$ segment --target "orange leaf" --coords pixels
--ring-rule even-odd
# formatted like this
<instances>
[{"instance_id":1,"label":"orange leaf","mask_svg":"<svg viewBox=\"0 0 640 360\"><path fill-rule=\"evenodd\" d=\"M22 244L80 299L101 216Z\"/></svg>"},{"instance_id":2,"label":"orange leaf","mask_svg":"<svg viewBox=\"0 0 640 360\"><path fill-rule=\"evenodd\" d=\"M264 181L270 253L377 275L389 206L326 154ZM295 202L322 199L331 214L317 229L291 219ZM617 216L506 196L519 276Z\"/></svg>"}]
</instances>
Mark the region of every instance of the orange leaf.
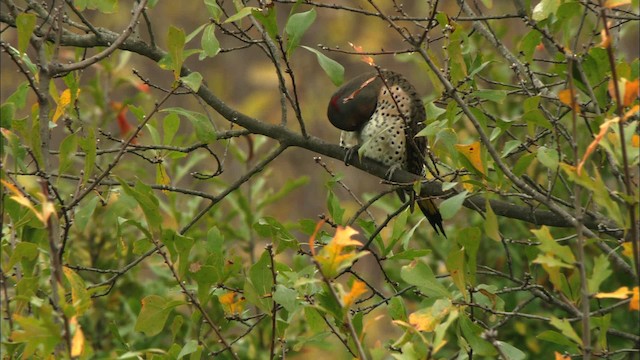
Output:
<instances>
[{"instance_id":1,"label":"orange leaf","mask_svg":"<svg viewBox=\"0 0 640 360\"><path fill-rule=\"evenodd\" d=\"M640 105L638 104L636 104L629 110L624 114L623 119L625 121L634 116L639 115L638 113L640 113Z\"/></svg>"},{"instance_id":2,"label":"orange leaf","mask_svg":"<svg viewBox=\"0 0 640 360\"><path fill-rule=\"evenodd\" d=\"M325 218L317 223L316 227L312 235L309 240L309 245L311 254L315 257L315 239L321 227L326 221Z\"/></svg>"},{"instance_id":3,"label":"orange leaf","mask_svg":"<svg viewBox=\"0 0 640 360\"><path fill-rule=\"evenodd\" d=\"M355 281L352 286L351 290L346 294L344 295L343 299L343 303L345 308L349 308L353 304L354 304L358 297L367 292L365 283L361 281Z\"/></svg>"},{"instance_id":4,"label":"orange leaf","mask_svg":"<svg viewBox=\"0 0 640 360\"><path fill-rule=\"evenodd\" d=\"M633 288L631 302L630 300L629 309L631 310L640 311L640 299L639 286L638 288L637 286Z\"/></svg>"},{"instance_id":5,"label":"orange leaf","mask_svg":"<svg viewBox=\"0 0 640 360\"><path fill-rule=\"evenodd\" d=\"M625 242L621 245L623 249L622 254L630 259L633 259L633 246L632 242Z\"/></svg>"},{"instance_id":6,"label":"orange leaf","mask_svg":"<svg viewBox=\"0 0 640 360\"><path fill-rule=\"evenodd\" d=\"M631 4L631 0L607 0L604 4L603 6L607 8L613 8L617 7Z\"/></svg>"},{"instance_id":7,"label":"orange leaf","mask_svg":"<svg viewBox=\"0 0 640 360\"><path fill-rule=\"evenodd\" d=\"M558 92L558 97L561 102L573 109L576 113L580 113L580 109L579 105L576 100L575 96L575 92L570 89L564 89Z\"/></svg>"},{"instance_id":8,"label":"orange leaf","mask_svg":"<svg viewBox=\"0 0 640 360\"><path fill-rule=\"evenodd\" d=\"M606 293L602 292L595 295L595 297L600 299L602 298L627 299L631 293L632 294L628 287L624 286L623 286L613 292Z\"/></svg>"},{"instance_id":9,"label":"orange leaf","mask_svg":"<svg viewBox=\"0 0 640 360\"><path fill-rule=\"evenodd\" d=\"M586 151L578 165L577 169L577 173L580 177L581 171L587 159L595 150L598 144L606 134L611 124L619 122L619 117L615 117L604 122L600 127L600 131L598 134L588 147Z\"/></svg>"},{"instance_id":10,"label":"orange leaf","mask_svg":"<svg viewBox=\"0 0 640 360\"><path fill-rule=\"evenodd\" d=\"M555 353L554 351L555 356L555 360L571 360L571 357L567 355L562 354L556 351Z\"/></svg>"},{"instance_id":11,"label":"orange leaf","mask_svg":"<svg viewBox=\"0 0 640 360\"><path fill-rule=\"evenodd\" d=\"M374 66L376 65L375 62L371 56L366 55L362 54L364 55L361 55L361 60L370 66ZM349 45L358 53L363 53L363 48L350 42L349 41Z\"/></svg>"},{"instance_id":12,"label":"orange leaf","mask_svg":"<svg viewBox=\"0 0 640 360\"><path fill-rule=\"evenodd\" d=\"M625 87L623 101L623 106L627 106L631 105L636 98L640 97L639 83L640 83L639 79L637 79L633 81L628 81L625 83Z\"/></svg>"},{"instance_id":13,"label":"orange leaf","mask_svg":"<svg viewBox=\"0 0 640 360\"><path fill-rule=\"evenodd\" d=\"M455 144L456 149L466 157L477 170L483 174L485 174L485 170L481 158L481 143L478 141L467 145Z\"/></svg>"},{"instance_id":14,"label":"orange leaf","mask_svg":"<svg viewBox=\"0 0 640 360\"><path fill-rule=\"evenodd\" d=\"M607 34L606 30L602 28L601 33L601 37L602 39L600 44L599 45L600 47L605 48L605 49L610 47L611 41L610 37Z\"/></svg>"}]
</instances>

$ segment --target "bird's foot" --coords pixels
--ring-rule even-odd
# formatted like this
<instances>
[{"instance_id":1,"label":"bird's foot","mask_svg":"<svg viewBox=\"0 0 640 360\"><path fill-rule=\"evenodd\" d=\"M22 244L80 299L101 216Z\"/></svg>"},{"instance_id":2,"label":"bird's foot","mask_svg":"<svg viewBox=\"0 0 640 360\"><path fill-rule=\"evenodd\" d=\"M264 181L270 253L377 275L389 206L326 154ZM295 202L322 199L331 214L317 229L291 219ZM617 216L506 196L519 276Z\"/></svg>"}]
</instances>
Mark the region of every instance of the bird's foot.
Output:
<instances>
[{"instance_id":1,"label":"bird's foot","mask_svg":"<svg viewBox=\"0 0 640 360\"><path fill-rule=\"evenodd\" d=\"M346 152L344 160L345 165L348 166L354 161L357 156L360 146L358 145L354 145L356 146L349 147Z\"/></svg>"},{"instance_id":2,"label":"bird's foot","mask_svg":"<svg viewBox=\"0 0 640 360\"><path fill-rule=\"evenodd\" d=\"M388 180L392 180L392 177L396 170L400 169L403 166L399 164L392 164L394 165L390 166L385 175L386 179Z\"/></svg>"}]
</instances>

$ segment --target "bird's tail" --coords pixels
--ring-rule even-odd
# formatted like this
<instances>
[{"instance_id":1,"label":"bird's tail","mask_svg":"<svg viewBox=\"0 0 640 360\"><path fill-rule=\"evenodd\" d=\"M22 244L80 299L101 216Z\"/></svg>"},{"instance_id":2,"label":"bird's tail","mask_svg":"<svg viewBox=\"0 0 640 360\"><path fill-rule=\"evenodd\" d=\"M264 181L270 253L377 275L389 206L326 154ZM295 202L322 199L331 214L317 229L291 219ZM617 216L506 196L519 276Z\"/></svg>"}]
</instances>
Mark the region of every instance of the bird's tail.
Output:
<instances>
[{"instance_id":1,"label":"bird's tail","mask_svg":"<svg viewBox=\"0 0 640 360\"><path fill-rule=\"evenodd\" d=\"M418 205L422 212L435 230L437 234L442 234L445 238L447 237L443 227L442 217L439 211L437 206L432 199L427 198L425 199L418 199L417 201Z\"/></svg>"}]
</instances>

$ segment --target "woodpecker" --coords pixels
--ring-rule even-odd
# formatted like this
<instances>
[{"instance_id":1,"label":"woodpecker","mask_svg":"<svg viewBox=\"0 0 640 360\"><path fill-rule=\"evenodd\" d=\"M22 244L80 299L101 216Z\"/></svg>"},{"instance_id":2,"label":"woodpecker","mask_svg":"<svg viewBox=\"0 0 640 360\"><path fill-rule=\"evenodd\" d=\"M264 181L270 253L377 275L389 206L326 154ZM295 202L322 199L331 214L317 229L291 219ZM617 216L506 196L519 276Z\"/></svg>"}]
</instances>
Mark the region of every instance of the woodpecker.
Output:
<instances>
[{"instance_id":1,"label":"woodpecker","mask_svg":"<svg viewBox=\"0 0 640 360\"><path fill-rule=\"evenodd\" d=\"M421 176L425 176L424 161L426 149L426 138L414 136L424 128L425 112L422 102L415 89L406 78L395 72L387 70L377 72L365 73L347 82L336 91L331 98L328 106L327 115L331 124L341 130L340 145L349 148L345 162L347 163L353 154L359 152L364 156L370 158L390 167L388 177L397 169L402 169ZM417 201L419 207L436 232L446 237L440 212L432 199L419 197ZM404 190L397 193L404 202L406 193L415 198L413 190Z\"/></svg>"}]
</instances>

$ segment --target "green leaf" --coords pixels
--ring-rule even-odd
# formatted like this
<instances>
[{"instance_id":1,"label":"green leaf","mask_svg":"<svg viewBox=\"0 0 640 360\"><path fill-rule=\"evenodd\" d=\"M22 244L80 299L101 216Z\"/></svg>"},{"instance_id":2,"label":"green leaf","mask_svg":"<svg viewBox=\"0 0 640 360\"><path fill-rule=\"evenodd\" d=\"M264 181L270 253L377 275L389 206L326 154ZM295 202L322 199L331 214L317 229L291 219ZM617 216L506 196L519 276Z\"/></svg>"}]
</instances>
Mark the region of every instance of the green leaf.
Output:
<instances>
[{"instance_id":1,"label":"green leaf","mask_svg":"<svg viewBox=\"0 0 640 360\"><path fill-rule=\"evenodd\" d=\"M421 291L430 296L445 297L449 298L451 295L447 289L436 279L434 274L430 267L424 263L418 260L412 261L412 263L401 268L401 278L409 284L419 287Z\"/></svg>"},{"instance_id":2,"label":"green leaf","mask_svg":"<svg viewBox=\"0 0 640 360\"><path fill-rule=\"evenodd\" d=\"M212 24L207 26L204 30L201 41L201 46L203 50L199 57L200 61L207 57L214 57L219 53L221 49L220 44L215 34L215 26Z\"/></svg>"},{"instance_id":3,"label":"green leaf","mask_svg":"<svg viewBox=\"0 0 640 360\"><path fill-rule=\"evenodd\" d=\"M99 196L92 196L89 200L84 202L81 206L77 207L74 220L74 224L78 231L83 232L92 215L93 214L99 200Z\"/></svg>"},{"instance_id":4,"label":"green leaf","mask_svg":"<svg viewBox=\"0 0 640 360\"><path fill-rule=\"evenodd\" d=\"M573 264L576 262L575 257L570 247L558 244L554 239L550 232L549 227L543 226L539 229L532 229L531 231L541 243L538 247L540 250L548 254L554 254L552 255L561 259L568 264Z\"/></svg>"},{"instance_id":5,"label":"green leaf","mask_svg":"<svg viewBox=\"0 0 640 360\"><path fill-rule=\"evenodd\" d=\"M555 13L560 5L560 0L542 0L534 7L532 15L532 19L536 21L541 21L547 19L550 15Z\"/></svg>"},{"instance_id":6,"label":"green leaf","mask_svg":"<svg viewBox=\"0 0 640 360\"><path fill-rule=\"evenodd\" d=\"M279 191L273 194L269 194L264 198L260 200L258 206L257 204L257 209L260 210L271 204L283 199L293 191L305 185L310 181L310 177L306 176L300 176L302 177L287 180L284 185L281 186Z\"/></svg>"},{"instance_id":7,"label":"green leaf","mask_svg":"<svg viewBox=\"0 0 640 360\"><path fill-rule=\"evenodd\" d=\"M168 52L171 58L171 69L174 73L174 78L177 80L180 76L182 65L184 61L184 48L186 41L186 36L183 30L171 25L169 28L167 38L167 44Z\"/></svg>"},{"instance_id":8,"label":"green leaf","mask_svg":"<svg viewBox=\"0 0 640 360\"><path fill-rule=\"evenodd\" d=\"M412 260L429 255L432 251L429 249L408 249L408 250L401 252L398 253L387 257L388 260Z\"/></svg>"},{"instance_id":9,"label":"green leaf","mask_svg":"<svg viewBox=\"0 0 640 360\"><path fill-rule=\"evenodd\" d=\"M453 248L449 253L446 260L446 266L451 278L453 282L464 297L468 300L468 294L466 290L465 274L464 263L465 253L464 248L460 249Z\"/></svg>"},{"instance_id":10,"label":"green leaf","mask_svg":"<svg viewBox=\"0 0 640 360\"><path fill-rule=\"evenodd\" d=\"M500 341L495 341L494 345L498 347L505 360L523 360L527 358L525 353L519 349L507 343Z\"/></svg>"},{"instance_id":11,"label":"green leaf","mask_svg":"<svg viewBox=\"0 0 640 360\"><path fill-rule=\"evenodd\" d=\"M519 50L523 53L525 58L527 62L531 62L534 54L536 50L536 48L540 43L542 39L542 34L537 30L535 29L530 31L524 36L520 42L519 46Z\"/></svg>"},{"instance_id":12,"label":"green leaf","mask_svg":"<svg viewBox=\"0 0 640 360\"><path fill-rule=\"evenodd\" d=\"M195 133L197 139L203 142L208 143L215 141L217 139L217 135L211 121L204 114L192 111L187 110L183 108L174 107L172 108L167 108L160 111L174 113L183 116L189 120L194 128L193 130Z\"/></svg>"},{"instance_id":13,"label":"green leaf","mask_svg":"<svg viewBox=\"0 0 640 360\"><path fill-rule=\"evenodd\" d=\"M49 323L50 320L36 318L32 316L27 317L17 314L12 316L19 330L14 330L10 336L13 342L26 344L20 358L24 359L33 358L32 356L38 351L42 354L50 354L56 346L62 340L60 329ZM48 311L51 312L50 308Z\"/></svg>"},{"instance_id":14,"label":"green leaf","mask_svg":"<svg viewBox=\"0 0 640 360\"><path fill-rule=\"evenodd\" d=\"M292 53L298 46L302 37L315 20L316 16L316 12L313 8L307 12L297 13L290 16L285 27L285 31L288 36L287 39L287 48L286 50L287 56L291 56Z\"/></svg>"},{"instance_id":15,"label":"green leaf","mask_svg":"<svg viewBox=\"0 0 640 360\"><path fill-rule=\"evenodd\" d=\"M252 15L261 23L269 36L275 41L279 32L278 28L276 12L276 6L272 6L267 8L264 10L256 10L252 11Z\"/></svg>"},{"instance_id":16,"label":"green leaf","mask_svg":"<svg viewBox=\"0 0 640 360\"><path fill-rule=\"evenodd\" d=\"M156 295L150 295L142 299L142 307L136 321L135 327L135 331L139 331L144 333L148 336L154 336L160 333L163 329L171 311L178 306L185 304L185 301L172 300Z\"/></svg>"},{"instance_id":17,"label":"green leaf","mask_svg":"<svg viewBox=\"0 0 640 360\"><path fill-rule=\"evenodd\" d=\"M188 340L182 348L177 357L177 359L180 359L187 355L191 354L196 352L200 346L198 345L198 341L191 339L192 340Z\"/></svg>"},{"instance_id":18,"label":"green leaf","mask_svg":"<svg viewBox=\"0 0 640 360\"><path fill-rule=\"evenodd\" d=\"M589 293L593 294L599 292L600 286L613 272L609 267L609 261L606 255L602 254L594 259L592 274L588 281L588 289Z\"/></svg>"},{"instance_id":19,"label":"green leaf","mask_svg":"<svg viewBox=\"0 0 640 360\"><path fill-rule=\"evenodd\" d=\"M216 0L204 0L204 3L209 13L213 19L217 22L219 22L223 13L223 12L219 5L218 5Z\"/></svg>"},{"instance_id":20,"label":"green leaf","mask_svg":"<svg viewBox=\"0 0 640 360\"><path fill-rule=\"evenodd\" d=\"M558 168L559 160L559 155L556 149L548 148L544 146L539 146L537 153L537 159L546 167L552 170L556 170Z\"/></svg>"},{"instance_id":21,"label":"green leaf","mask_svg":"<svg viewBox=\"0 0 640 360\"><path fill-rule=\"evenodd\" d=\"M540 126L549 130L553 129L553 127L549 120L545 117L541 110L535 109L530 111L526 112L522 115L522 119L530 125L535 126Z\"/></svg>"},{"instance_id":22,"label":"green leaf","mask_svg":"<svg viewBox=\"0 0 640 360\"><path fill-rule=\"evenodd\" d=\"M467 316L461 314L460 318L458 323L464 337L473 350L475 355L484 356L492 356L496 355L496 351L494 347L487 341L482 338L481 335L483 331L481 327L475 323L471 322Z\"/></svg>"},{"instance_id":23,"label":"green leaf","mask_svg":"<svg viewBox=\"0 0 640 360\"><path fill-rule=\"evenodd\" d=\"M228 18L224 21L224 24L237 21L240 20L249 15L254 11L260 11L260 9L256 7L245 7L241 9L237 12L237 13Z\"/></svg>"},{"instance_id":24,"label":"green leaf","mask_svg":"<svg viewBox=\"0 0 640 360\"><path fill-rule=\"evenodd\" d=\"M388 313L392 320L401 320L406 322L408 320L404 302L401 298L396 296L391 299L388 304Z\"/></svg>"},{"instance_id":25,"label":"green leaf","mask_svg":"<svg viewBox=\"0 0 640 360\"><path fill-rule=\"evenodd\" d=\"M573 341L578 345L582 346L582 340L573 328L570 322L566 319L559 319L551 316L550 324L559 330L560 330L563 335Z\"/></svg>"},{"instance_id":26,"label":"green leaf","mask_svg":"<svg viewBox=\"0 0 640 360\"><path fill-rule=\"evenodd\" d=\"M303 48L315 54L319 64L326 74L327 74L334 85L339 86L343 83L344 79L344 68L341 64L330 58L325 55L319 51L310 47L304 46L300 46Z\"/></svg>"},{"instance_id":27,"label":"green leaf","mask_svg":"<svg viewBox=\"0 0 640 360\"><path fill-rule=\"evenodd\" d=\"M179 129L180 124L180 120L179 116L175 113L171 113L164 117L162 125L163 133L163 144L167 145L171 145L172 142L175 135Z\"/></svg>"},{"instance_id":28,"label":"green leaf","mask_svg":"<svg viewBox=\"0 0 640 360\"><path fill-rule=\"evenodd\" d=\"M270 258L268 251L264 251L261 257L256 263L252 265L249 271L249 276L245 280L245 285L244 287L246 300L257 306L262 310L269 313L271 310L273 300L268 296L272 291L273 281Z\"/></svg>"},{"instance_id":29,"label":"green leaf","mask_svg":"<svg viewBox=\"0 0 640 360\"><path fill-rule=\"evenodd\" d=\"M25 53L26 49L29 44L32 35L35 29L36 25L36 15L33 13L21 13L17 15L15 21L18 34L18 49L21 58Z\"/></svg>"},{"instance_id":30,"label":"green leaf","mask_svg":"<svg viewBox=\"0 0 640 360\"><path fill-rule=\"evenodd\" d=\"M486 204L485 221L484 226L485 234L491 239L495 241L500 242L502 239L500 235L499 227L497 217L491 207L489 200L487 198Z\"/></svg>"},{"instance_id":31,"label":"green leaf","mask_svg":"<svg viewBox=\"0 0 640 360\"><path fill-rule=\"evenodd\" d=\"M198 92L199 89L202 83L203 78L201 74L198 72L193 71L195 72L191 72L188 76L180 77L180 81L194 92Z\"/></svg>"},{"instance_id":32,"label":"green leaf","mask_svg":"<svg viewBox=\"0 0 640 360\"><path fill-rule=\"evenodd\" d=\"M125 193L135 199L140 206L146 218L148 227L152 233L160 234L162 223L162 218L159 207L159 202L151 187L137 180L133 189L123 179L119 178L118 179Z\"/></svg>"},{"instance_id":33,"label":"green leaf","mask_svg":"<svg viewBox=\"0 0 640 360\"><path fill-rule=\"evenodd\" d=\"M97 154L97 142L95 134L95 131L93 127L89 127L86 131L86 137L79 139L79 145L82 150L85 154L84 161L84 169L83 182L86 183L92 175L94 167Z\"/></svg>"},{"instance_id":34,"label":"green leaf","mask_svg":"<svg viewBox=\"0 0 640 360\"><path fill-rule=\"evenodd\" d=\"M2 269L4 273L10 273L15 264L16 264L23 259L36 259L38 252L38 247L35 243L25 242L19 242L15 247L8 261L2 261Z\"/></svg>"},{"instance_id":35,"label":"green leaf","mask_svg":"<svg viewBox=\"0 0 640 360\"><path fill-rule=\"evenodd\" d=\"M59 150L59 174L64 174L72 166L73 160L75 157L75 153L77 149L78 143L77 135L74 133L67 136L61 143Z\"/></svg>"},{"instance_id":36,"label":"green leaf","mask_svg":"<svg viewBox=\"0 0 640 360\"><path fill-rule=\"evenodd\" d=\"M277 303L281 305L292 315L297 309L299 305L299 301L297 299L298 293L294 290L286 287L282 285L278 284L274 293L273 294L273 300Z\"/></svg>"},{"instance_id":37,"label":"green leaf","mask_svg":"<svg viewBox=\"0 0 640 360\"><path fill-rule=\"evenodd\" d=\"M551 342L556 344L569 347L567 350L568 351L573 353L578 352L578 348L575 343L568 339L569 338L558 332L552 330L548 330L543 332L535 337L541 340Z\"/></svg>"},{"instance_id":38,"label":"green leaf","mask_svg":"<svg viewBox=\"0 0 640 360\"><path fill-rule=\"evenodd\" d=\"M81 316L91 307L92 303L90 295L87 289L84 281L75 271L67 267L63 267L63 271L66 278L71 286L71 295L72 305L75 311L75 315L79 317Z\"/></svg>"},{"instance_id":39,"label":"green leaf","mask_svg":"<svg viewBox=\"0 0 640 360\"><path fill-rule=\"evenodd\" d=\"M466 275L468 283L475 284L476 271L477 265L477 255L480 245L482 233L478 227L468 227L459 231L457 239L458 244L465 249L466 267Z\"/></svg>"},{"instance_id":40,"label":"green leaf","mask_svg":"<svg viewBox=\"0 0 640 360\"><path fill-rule=\"evenodd\" d=\"M465 200L468 193L466 190L460 193L441 202L439 209L442 216L444 220L452 218L461 208Z\"/></svg>"}]
</instances>

